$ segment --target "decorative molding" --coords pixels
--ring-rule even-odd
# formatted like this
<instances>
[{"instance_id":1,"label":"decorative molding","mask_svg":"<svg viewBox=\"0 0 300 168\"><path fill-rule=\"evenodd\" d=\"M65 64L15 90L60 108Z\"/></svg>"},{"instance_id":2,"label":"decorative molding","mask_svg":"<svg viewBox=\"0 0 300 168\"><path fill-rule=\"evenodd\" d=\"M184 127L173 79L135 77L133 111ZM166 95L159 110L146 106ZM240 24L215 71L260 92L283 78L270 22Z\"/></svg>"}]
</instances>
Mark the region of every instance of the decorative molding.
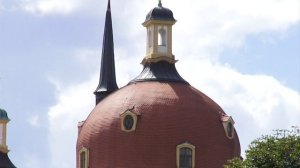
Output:
<instances>
[{"instance_id":1,"label":"decorative molding","mask_svg":"<svg viewBox=\"0 0 300 168\"><path fill-rule=\"evenodd\" d=\"M232 139L234 138L234 134L235 130L234 125L235 123L231 116L222 116L221 120L224 128L225 133L227 137L227 138Z\"/></svg>"},{"instance_id":2,"label":"decorative molding","mask_svg":"<svg viewBox=\"0 0 300 168\"><path fill-rule=\"evenodd\" d=\"M152 55L148 55L142 60L141 64L144 65L147 63L155 63L161 61L166 61L172 64L176 63L178 61L174 59L174 55L168 56L163 56L156 54L150 54Z\"/></svg>"},{"instance_id":3,"label":"decorative molding","mask_svg":"<svg viewBox=\"0 0 300 168\"><path fill-rule=\"evenodd\" d=\"M173 25L177 22L176 21L172 21L158 20L147 20L149 21L145 21L145 22L141 24L145 27L146 27L150 25L150 24L163 25Z\"/></svg>"},{"instance_id":4,"label":"decorative molding","mask_svg":"<svg viewBox=\"0 0 300 168\"><path fill-rule=\"evenodd\" d=\"M0 145L0 151L4 153L7 153L11 150L9 150L7 145Z\"/></svg>"},{"instance_id":5,"label":"decorative molding","mask_svg":"<svg viewBox=\"0 0 300 168\"><path fill-rule=\"evenodd\" d=\"M81 156L83 152L85 155L85 160L86 158L84 168L88 168L89 166L89 151L86 147L82 147L82 148L79 152L79 168L83 168L81 166Z\"/></svg>"},{"instance_id":6,"label":"decorative molding","mask_svg":"<svg viewBox=\"0 0 300 168\"><path fill-rule=\"evenodd\" d=\"M121 123L121 130L126 132L130 132L135 131L137 123L137 115L141 115L139 114L137 114L129 110L126 111L121 114L120 113ZM130 129L126 128L125 126L125 122L126 116L128 116L132 117L133 121L133 123Z\"/></svg>"}]
</instances>

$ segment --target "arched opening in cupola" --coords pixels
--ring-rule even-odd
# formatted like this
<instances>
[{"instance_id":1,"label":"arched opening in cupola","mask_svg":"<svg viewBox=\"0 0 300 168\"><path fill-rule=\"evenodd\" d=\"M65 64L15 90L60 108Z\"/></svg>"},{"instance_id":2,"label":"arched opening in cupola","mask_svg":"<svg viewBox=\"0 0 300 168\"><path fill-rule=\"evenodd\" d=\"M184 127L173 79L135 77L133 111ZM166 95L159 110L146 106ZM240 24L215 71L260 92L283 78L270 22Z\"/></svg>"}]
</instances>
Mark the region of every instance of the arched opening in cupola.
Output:
<instances>
[{"instance_id":1,"label":"arched opening in cupola","mask_svg":"<svg viewBox=\"0 0 300 168\"><path fill-rule=\"evenodd\" d=\"M164 27L161 27L158 32L158 45L161 46L166 46L166 31Z\"/></svg>"}]
</instances>

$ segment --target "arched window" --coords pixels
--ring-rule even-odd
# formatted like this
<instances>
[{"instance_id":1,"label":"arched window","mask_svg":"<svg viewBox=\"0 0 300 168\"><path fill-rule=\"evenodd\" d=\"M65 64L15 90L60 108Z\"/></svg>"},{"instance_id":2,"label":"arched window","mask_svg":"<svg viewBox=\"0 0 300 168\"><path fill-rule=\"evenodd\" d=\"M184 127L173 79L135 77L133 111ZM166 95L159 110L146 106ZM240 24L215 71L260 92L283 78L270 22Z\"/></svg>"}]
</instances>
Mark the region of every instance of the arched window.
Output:
<instances>
[{"instance_id":1,"label":"arched window","mask_svg":"<svg viewBox=\"0 0 300 168\"><path fill-rule=\"evenodd\" d=\"M195 146L189 143L184 143L177 146L177 168L195 168Z\"/></svg>"},{"instance_id":2,"label":"arched window","mask_svg":"<svg viewBox=\"0 0 300 168\"><path fill-rule=\"evenodd\" d=\"M158 37L158 45L162 46L166 46L166 30L162 27L161 27L158 32L159 36Z\"/></svg>"},{"instance_id":3,"label":"arched window","mask_svg":"<svg viewBox=\"0 0 300 168\"><path fill-rule=\"evenodd\" d=\"M88 168L89 156L88 149L84 147L79 151L79 168Z\"/></svg>"},{"instance_id":4,"label":"arched window","mask_svg":"<svg viewBox=\"0 0 300 168\"><path fill-rule=\"evenodd\" d=\"M192 168L192 149L191 149L187 147L184 147L180 149L180 153L179 156L180 154L179 158L180 156L179 160L180 158L179 167L182 168Z\"/></svg>"},{"instance_id":5,"label":"arched window","mask_svg":"<svg viewBox=\"0 0 300 168\"><path fill-rule=\"evenodd\" d=\"M234 128L232 122L229 122L227 126L228 137L231 138L235 137L234 136Z\"/></svg>"},{"instance_id":6,"label":"arched window","mask_svg":"<svg viewBox=\"0 0 300 168\"><path fill-rule=\"evenodd\" d=\"M80 157L80 168L87 168L85 167L86 163L86 152L81 152Z\"/></svg>"}]
</instances>

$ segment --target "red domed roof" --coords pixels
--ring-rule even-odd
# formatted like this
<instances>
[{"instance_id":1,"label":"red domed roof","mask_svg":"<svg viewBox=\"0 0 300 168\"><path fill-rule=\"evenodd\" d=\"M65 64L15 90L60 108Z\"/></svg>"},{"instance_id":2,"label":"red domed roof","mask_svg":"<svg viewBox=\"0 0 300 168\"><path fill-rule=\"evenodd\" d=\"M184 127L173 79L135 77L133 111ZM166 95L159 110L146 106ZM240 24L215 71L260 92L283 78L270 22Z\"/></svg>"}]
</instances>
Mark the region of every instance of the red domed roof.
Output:
<instances>
[{"instance_id":1,"label":"red domed roof","mask_svg":"<svg viewBox=\"0 0 300 168\"><path fill-rule=\"evenodd\" d=\"M148 82L142 82L132 83L111 94L100 102L94 109L83 124L78 136L77 145L77 162L79 162L78 152L84 147L89 150L89 168L176 168L176 146L185 142L192 144L196 147L195 152L196 157L195 161L196 167L213 168L220 168L229 159L240 156L240 145L236 132L233 139L227 138L222 124L221 117L225 114L221 108L212 100L204 94L199 91L188 84L171 82L167 83L150 81ZM137 123L135 131L127 132L121 130L121 114L130 109L134 113L138 115Z\"/></svg>"}]
</instances>

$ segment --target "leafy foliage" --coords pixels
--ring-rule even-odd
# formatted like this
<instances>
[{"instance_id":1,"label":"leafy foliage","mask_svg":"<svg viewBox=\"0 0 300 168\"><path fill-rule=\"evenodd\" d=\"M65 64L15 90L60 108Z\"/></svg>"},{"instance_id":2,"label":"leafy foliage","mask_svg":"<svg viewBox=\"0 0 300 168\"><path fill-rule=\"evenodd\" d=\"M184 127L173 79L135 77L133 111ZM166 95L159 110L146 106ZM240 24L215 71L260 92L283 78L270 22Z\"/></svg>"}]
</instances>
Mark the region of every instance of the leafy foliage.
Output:
<instances>
[{"instance_id":1,"label":"leafy foliage","mask_svg":"<svg viewBox=\"0 0 300 168\"><path fill-rule=\"evenodd\" d=\"M246 150L246 159L243 161L238 158L235 158L229 161L223 168L300 168L300 131L299 127L292 127L292 130L275 130L273 135L265 135L251 142L248 150Z\"/></svg>"},{"instance_id":2,"label":"leafy foliage","mask_svg":"<svg viewBox=\"0 0 300 168\"><path fill-rule=\"evenodd\" d=\"M245 163L239 158L233 158L233 159L228 161L228 164L223 167L225 168L246 168Z\"/></svg>"}]
</instances>

